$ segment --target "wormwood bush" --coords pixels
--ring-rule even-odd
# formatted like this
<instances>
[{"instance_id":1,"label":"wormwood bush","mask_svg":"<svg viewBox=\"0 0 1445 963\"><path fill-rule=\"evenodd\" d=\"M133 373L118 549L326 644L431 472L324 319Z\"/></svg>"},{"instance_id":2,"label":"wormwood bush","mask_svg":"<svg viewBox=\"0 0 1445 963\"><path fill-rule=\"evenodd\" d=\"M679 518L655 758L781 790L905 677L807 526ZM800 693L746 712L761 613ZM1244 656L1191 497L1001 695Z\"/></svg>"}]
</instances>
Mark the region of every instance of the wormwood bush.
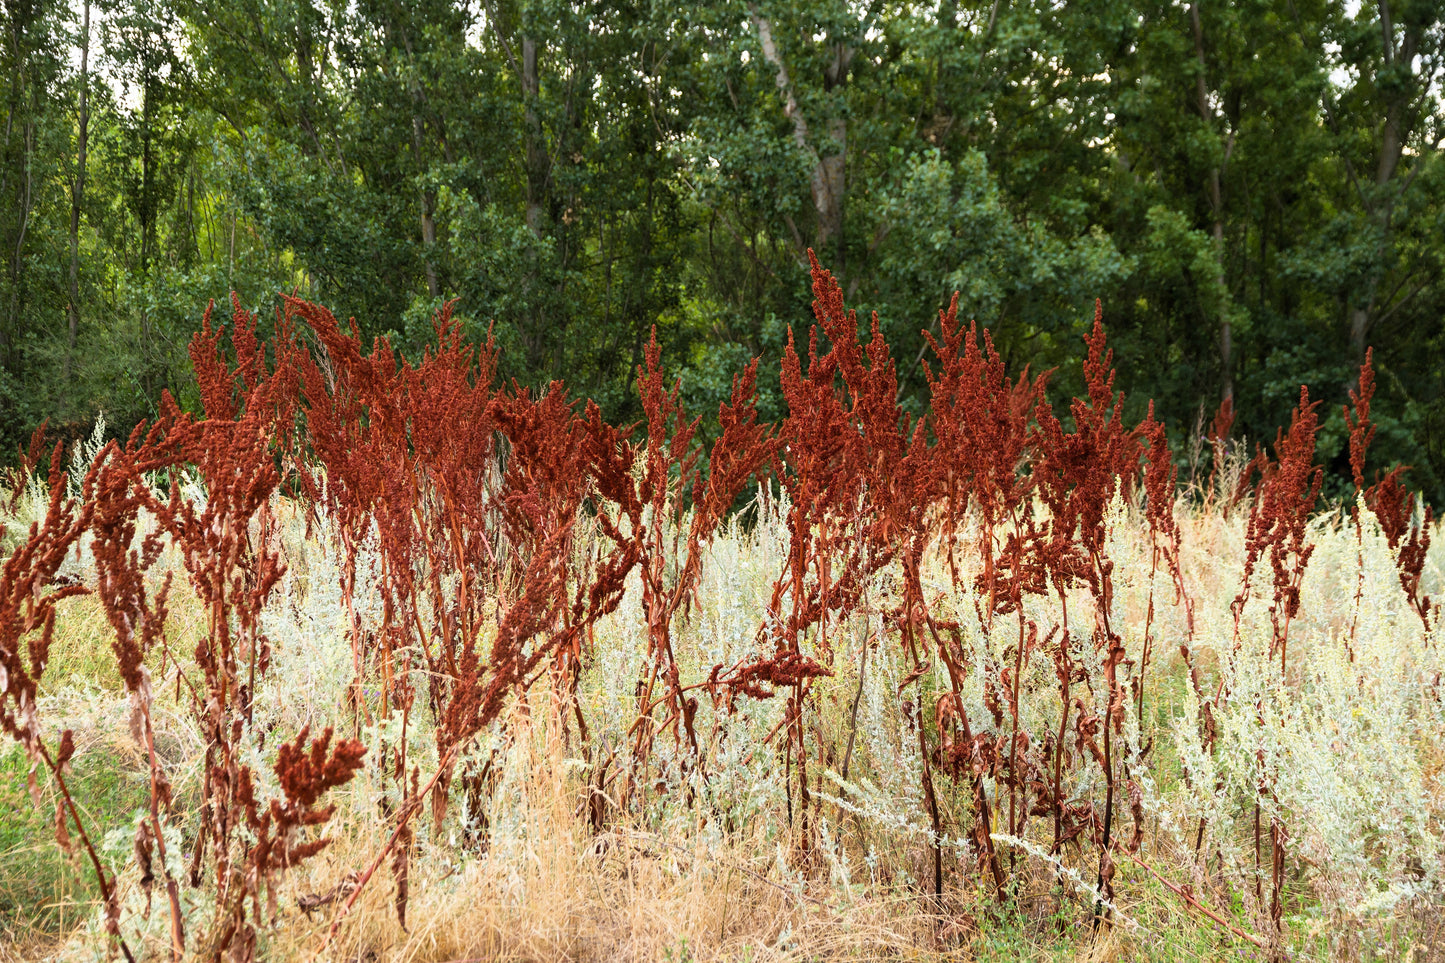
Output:
<instances>
[{"instance_id":1,"label":"wormwood bush","mask_svg":"<svg viewBox=\"0 0 1445 963\"><path fill-rule=\"evenodd\" d=\"M1442 864L1440 767L1442 706L1438 685L1442 667L1437 625L1425 631L1395 583L1395 564L1380 526L1367 522L1360 540L1334 515L1312 525L1316 575L1305 581L1304 623L1310 627L1286 675L1267 658L1267 626L1251 626L1242 645L1225 659L1219 685L1231 694L1215 717L1221 733L1212 754L1200 740L1199 704L1190 692L1172 735L1191 778L1168 802L1175 832L1185 836L1196 818L1214 827L1203 847L1241 879L1259 878L1261 872L1240 821L1249 817L1238 801L1261 797L1293 827L1291 845L1300 856L1299 875L1313 898L1297 908L1307 931L1327 936L1335 952L1344 953L1403 904L1440 902ZM1366 573L1352 653L1342 637L1356 604L1337 588L1362 556Z\"/></svg>"},{"instance_id":2,"label":"wormwood bush","mask_svg":"<svg viewBox=\"0 0 1445 963\"><path fill-rule=\"evenodd\" d=\"M123 954L251 960L292 945L288 910L328 914L303 949L319 956L377 925L354 914L386 880L398 938L478 869L509 915L546 896L549 877L594 873L657 886L739 877L790 907L767 939L778 953L823 952L809 919L865 911L918 922L938 947L964 942L991 913L1009 913L1069 934L1154 934L1182 914L1274 957L1323 945L1342 956L1441 905L1442 735L1438 528L1389 472L1367 486L1369 364L1347 414L1358 497L1348 510L1320 511L1314 453L1317 407L1304 391L1289 426L1234 474L1227 409L1214 422L1212 482L1195 497L1181 496L1162 424L1125 424L1100 309L1087 336L1086 391L1060 418L1044 395L1045 376L1009 375L987 335L944 312L927 363L930 408L920 419L902 413L893 359L875 318L866 345L830 274L814 263L817 326L805 351L790 343L780 377L790 412L777 426L757 422L751 365L719 413L722 440L704 452L652 341L637 372L645 423L612 427L555 383L542 393L491 384L495 345L468 346L444 309L434 349L413 365L378 341L369 352L320 307L289 301L268 347L238 307L225 345L208 318L192 349L207 416L185 416L166 400L161 421L41 476L39 443L8 483L10 517L35 520L11 545L0 603L0 720L50 790L58 841L88 859L100 893L90 938ZM48 724L62 705L36 701L65 598L89 592L104 609L148 799L140 810L96 820L66 788L77 732ZM705 903L688 910L689 940L726 938L727 899L712 918Z\"/></svg>"},{"instance_id":3,"label":"wormwood bush","mask_svg":"<svg viewBox=\"0 0 1445 963\"><path fill-rule=\"evenodd\" d=\"M286 548L287 567L261 617L261 628L272 647L271 665L256 703L260 712L253 725L263 728L284 727L283 731L302 728L348 730L355 718L348 708L347 689L353 680L352 626L343 594L342 549L331 514L318 511L308 520L298 506L277 504L277 513L284 518L279 536ZM355 571L357 616L364 632L379 624L377 533L372 529L362 534Z\"/></svg>"}]
</instances>

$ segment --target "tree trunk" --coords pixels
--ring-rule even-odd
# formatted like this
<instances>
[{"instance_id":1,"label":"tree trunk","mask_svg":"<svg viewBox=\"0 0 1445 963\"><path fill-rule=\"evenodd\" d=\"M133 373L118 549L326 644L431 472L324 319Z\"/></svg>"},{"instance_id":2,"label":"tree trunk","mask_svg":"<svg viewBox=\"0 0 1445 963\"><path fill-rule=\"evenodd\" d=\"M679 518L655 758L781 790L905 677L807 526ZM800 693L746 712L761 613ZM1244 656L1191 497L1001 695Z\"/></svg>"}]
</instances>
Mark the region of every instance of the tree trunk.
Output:
<instances>
[{"instance_id":1,"label":"tree trunk","mask_svg":"<svg viewBox=\"0 0 1445 963\"><path fill-rule=\"evenodd\" d=\"M547 156L537 106L540 89L537 41L531 37L523 37L521 43L522 53L521 78L524 101L526 182L527 190L525 219L528 226L538 238L543 237L543 218L549 173Z\"/></svg>"},{"instance_id":2,"label":"tree trunk","mask_svg":"<svg viewBox=\"0 0 1445 963\"><path fill-rule=\"evenodd\" d=\"M73 359L76 348L80 318L80 304L78 280L79 264L78 239L86 176L88 139L88 66L90 13L91 7L89 0L85 0L83 7L78 114L77 167L73 184L69 241L70 261L68 275L68 326L67 349L63 366L63 380L67 385L71 381Z\"/></svg>"},{"instance_id":3,"label":"tree trunk","mask_svg":"<svg viewBox=\"0 0 1445 963\"><path fill-rule=\"evenodd\" d=\"M1410 133L1403 109L1415 90L1414 83L1403 89L1393 87L1385 95L1387 99L1374 178L1375 194L1364 198L1367 217L1375 223L1378 238L1377 261L1383 262L1391 237L1395 194L1388 189L1403 157L1405 142ZM1349 338L1354 365L1363 364L1371 330L1388 306L1379 303L1379 271L1371 271L1358 298L1352 302L1349 311ZM1403 62L1415 82L1413 61L1419 44L1418 28L1407 25L1397 46L1389 0L1378 0L1384 68L1391 71L1397 62Z\"/></svg>"},{"instance_id":4,"label":"tree trunk","mask_svg":"<svg viewBox=\"0 0 1445 963\"><path fill-rule=\"evenodd\" d=\"M412 125L414 158L419 177L426 173L425 147L425 120L423 116L426 98L416 71L416 59L408 32L403 25L399 31L408 59L411 77L409 85L413 104ZM419 192L421 229L424 248L424 262L429 296L434 299L440 297L440 285L433 255L436 240L435 209L437 193L435 189L424 183Z\"/></svg>"},{"instance_id":5,"label":"tree trunk","mask_svg":"<svg viewBox=\"0 0 1445 963\"><path fill-rule=\"evenodd\" d=\"M1218 315L1220 360L1222 377L1221 390L1222 399L1232 401L1234 396L1232 323L1230 318L1227 279L1224 272L1224 217L1221 167L1216 165L1211 167L1207 180L1207 186L1213 220L1212 234L1219 270L1216 282L1221 295ZM1203 30L1199 9L1199 2L1190 4L1189 13L1193 32L1198 70L1196 77L1197 108L1202 119L1207 123L1214 121L1214 113L1209 103ZM1231 135L1223 162L1227 163L1232 147Z\"/></svg>"},{"instance_id":6,"label":"tree trunk","mask_svg":"<svg viewBox=\"0 0 1445 963\"><path fill-rule=\"evenodd\" d=\"M152 104L151 80L148 73L143 86L142 101L142 168L140 206L140 275L143 285L148 281L149 264L152 251L152 236L154 229L154 216L152 208L152 186L153 176L151 120ZM142 350L145 361L149 362L150 334L148 314L143 298L140 315ZM149 397L149 378L143 378L143 382Z\"/></svg>"},{"instance_id":7,"label":"tree trunk","mask_svg":"<svg viewBox=\"0 0 1445 963\"><path fill-rule=\"evenodd\" d=\"M829 240L834 238L838 240L836 256L840 262L835 265L835 273L841 276L843 268L842 257L843 204L845 193L846 120L840 117L830 119L827 126L831 143L827 146L830 152L819 156L812 177L811 186L817 221L815 236L815 248L821 252Z\"/></svg>"},{"instance_id":8,"label":"tree trunk","mask_svg":"<svg viewBox=\"0 0 1445 963\"><path fill-rule=\"evenodd\" d=\"M756 4L749 4L750 17L757 32L764 59L775 70L775 84L783 99L785 116L793 122L795 144L814 158L815 164L810 185L816 218L814 249L821 252L830 239L837 238L835 274L841 278L844 272L843 223L845 189L847 121L842 115L830 118L827 124L829 144L817 145L810 143L810 128L798 104L788 70L774 39L771 22L763 16ZM836 43L833 58L825 72L825 91L846 83L848 69L854 50L845 44Z\"/></svg>"},{"instance_id":9,"label":"tree trunk","mask_svg":"<svg viewBox=\"0 0 1445 963\"><path fill-rule=\"evenodd\" d=\"M436 239L436 229L434 213L436 198L436 190L424 185L420 191L420 215L424 252L425 272L427 281L429 296L434 299L440 296L439 280L433 256ZM412 119L414 152L419 175L425 172L423 126L423 121L419 113L414 113Z\"/></svg>"},{"instance_id":10,"label":"tree trunk","mask_svg":"<svg viewBox=\"0 0 1445 963\"><path fill-rule=\"evenodd\" d=\"M148 75L143 85L142 102L142 166L139 204L140 224L140 273L142 280L147 279L152 249L152 236L154 229L154 215L152 199L152 190L154 170L152 151L152 110L153 104L152 85Z\"/></svg>"},{"instance_id":11,"label":"tree trunk","mask_svg":"<svg viewBox=\"0 0 1445 963\"><path fill-rule=\"evenodd\" d=\"M0 319L0 367L14 363L12 352L23 337L21 319L23 311L24 243L33 202L33 174L32 169L35 122L39 98L36 82L30 75L31 36L36 12L30 5L20 4L9 10L9 16L2 21L7 29L4 41L8 49L10 74L8 101L5 106L4 138L0 154L0 229L3 233L8 286L4 317Z\"/></svg>"},{"instance_id":12,"label":"tree trunk","mask_svg":"<svg viewBox=\"0 0 1445 963\"><path fill-rule=\"evenodd\" d=\"M20 324L23 300L22 292L24 271L24 245L28 227L28 220L33 207L33 173L32 169L35 134L35 126L33 118L27 118L23 126L23 138L21 184L17 185L20 193L16 210L16 231L10 266L11 298L10 325L17 337L23 334ZM0 352L9 347L4 341L0 341Z\"/></svg>"},{"instance_id":13,"label":"tree trunk","mask_svg":"<svg viewBox=\"0 0 1445 963\"><path fill-rule=\"evenodd\" d=\"M846 268L843 226L844 218L847 124L846 118L840 113L828 118L828 143L821 146L813 178L813 198L818 217L816 249L822 251L830 238L836 239L834 272L841 280ZM840 42L834 45L834 55L825 71L824 88L830 94L847 83L848 71L854 52L853 48Z\"/></svg>"}]
</instances>

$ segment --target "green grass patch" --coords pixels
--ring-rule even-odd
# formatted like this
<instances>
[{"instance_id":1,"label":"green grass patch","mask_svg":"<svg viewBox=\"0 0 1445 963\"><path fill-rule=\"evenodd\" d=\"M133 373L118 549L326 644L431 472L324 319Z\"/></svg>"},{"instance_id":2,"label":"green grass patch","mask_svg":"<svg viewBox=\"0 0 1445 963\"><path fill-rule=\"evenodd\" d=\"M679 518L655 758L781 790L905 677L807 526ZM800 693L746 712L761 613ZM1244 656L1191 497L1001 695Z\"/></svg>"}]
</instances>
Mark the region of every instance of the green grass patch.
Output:
<instances>
[{"instance_id":1,"label":"green grass patch","mask_svg":"<svg viewBox=\"0 0 1445 963\"><path fill-rule=\"evenodd\" d=\"M55 808L59 795L55 785L48 784L42 771L35 775L41 786L41 805L34 805L26 782L29 762L21 749L12 745L0 752L0 854L0 943L63 933L85 915L98 894L92 866L79 850L68 856L55 841ZM127 822L129 814L147 803L146 785L140 774L116 765L115 755L102 749L75 756L67 783L74 799L86 817L86 829L95 835L97 826L110 827Z\"/></svg>"}]
</instances>

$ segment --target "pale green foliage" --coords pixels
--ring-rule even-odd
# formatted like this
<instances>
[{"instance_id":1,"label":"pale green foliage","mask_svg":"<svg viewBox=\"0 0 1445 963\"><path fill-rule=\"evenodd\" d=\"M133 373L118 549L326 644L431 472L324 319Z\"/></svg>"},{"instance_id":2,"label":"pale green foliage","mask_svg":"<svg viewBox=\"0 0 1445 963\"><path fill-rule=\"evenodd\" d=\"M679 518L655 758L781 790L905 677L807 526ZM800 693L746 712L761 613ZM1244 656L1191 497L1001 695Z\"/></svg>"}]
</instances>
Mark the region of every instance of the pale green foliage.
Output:
<instances>
[{"instance_id":1,"label":"pale green foliage","mask_svg":"<svg viewBox=\"0 0 1445 963\"><path fill-rule=\"evenodd\" d=\"M1173 827L1189 832L1200 816L1210 823L1206 849L1220 856L1242 880L1254 875L1250 805L1259 798L1265 822L1277 815L1289 831L1291 852L1299 856L1299 871L1318 907L1309 914L1337 938L1346 938L1364 924L1387 919L1400 904L1420 896L1439 901L1443 874L1441 824L1445 801L1440 782L1445 725L1439 682L1444 665L1437 628L1426 634L1418 617L1406 607L1386 542L1367 510L1359 542L1352 524L1329 515L1311 524L1315 553L1303 587L1304 609L1293 627L1286 671L1268 657L1269 627L1260 620L1265 603L1253 602L1256 618L1247 620L1236 652L1220 637L1224 701L1214 714L1221 730L1217 751L1211 757L1199 740L1199 706L1189 693L1173 734L1190 779L1169 800ZM1427 588L1440 591L1439 551L1427 564ZM1357 626L1353 633L1356 578L1363 564Z\"/></svg>"}]
</instances>

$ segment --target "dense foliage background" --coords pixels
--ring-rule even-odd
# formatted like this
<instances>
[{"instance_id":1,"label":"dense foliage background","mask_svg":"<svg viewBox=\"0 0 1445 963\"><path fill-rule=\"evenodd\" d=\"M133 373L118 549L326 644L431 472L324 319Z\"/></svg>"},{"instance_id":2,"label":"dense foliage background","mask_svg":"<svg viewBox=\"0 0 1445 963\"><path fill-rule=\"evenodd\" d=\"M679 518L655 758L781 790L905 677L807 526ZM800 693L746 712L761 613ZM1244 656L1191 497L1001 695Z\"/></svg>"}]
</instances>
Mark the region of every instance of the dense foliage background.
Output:
<instances>
[{"instance_id":1,"label":"dense foliage background","mask_svg":"<svg viewBox=\"0 0 1445 963\"><path fill-rule=\"evenodd\" d=\"M185 345L207 301L235 290L254 308L294 289L411 351L431 337L431 312L450 296L472 326L496 325L504 374L530 384L560 376L616 419L635 415L629 382L654 323L670 357L688 364L684 387L693 411L714 408L745 355L778 356L790 325L806 338L809 246L841 278L852 305L878 310L907 392L922 392L921 332L958 289L961 314L988 326L1010 366L1062 367L1054 390L1072 394L1095 297L1100 297L1131 406L1152 397L1180 440L1232 394L1247 438L1270 440L1305 384L1327 403L1320 450L1341 480L1349 475L1341 403L1367 347L1374 347L1378 466L1407 461L1414 484L1445 502L1445 107L1445 12L1436 0L1263 0L1187 5L1150 0L850 2L840 0L560 3L555 0L3 0L3 140L0 149L0 437L9 447L44 417L78 435L101 407L121 429L150 414L163 387L196 405ZM780 416L777 385L762 384L762 415Z\"/></svg>"}]
</instances>

